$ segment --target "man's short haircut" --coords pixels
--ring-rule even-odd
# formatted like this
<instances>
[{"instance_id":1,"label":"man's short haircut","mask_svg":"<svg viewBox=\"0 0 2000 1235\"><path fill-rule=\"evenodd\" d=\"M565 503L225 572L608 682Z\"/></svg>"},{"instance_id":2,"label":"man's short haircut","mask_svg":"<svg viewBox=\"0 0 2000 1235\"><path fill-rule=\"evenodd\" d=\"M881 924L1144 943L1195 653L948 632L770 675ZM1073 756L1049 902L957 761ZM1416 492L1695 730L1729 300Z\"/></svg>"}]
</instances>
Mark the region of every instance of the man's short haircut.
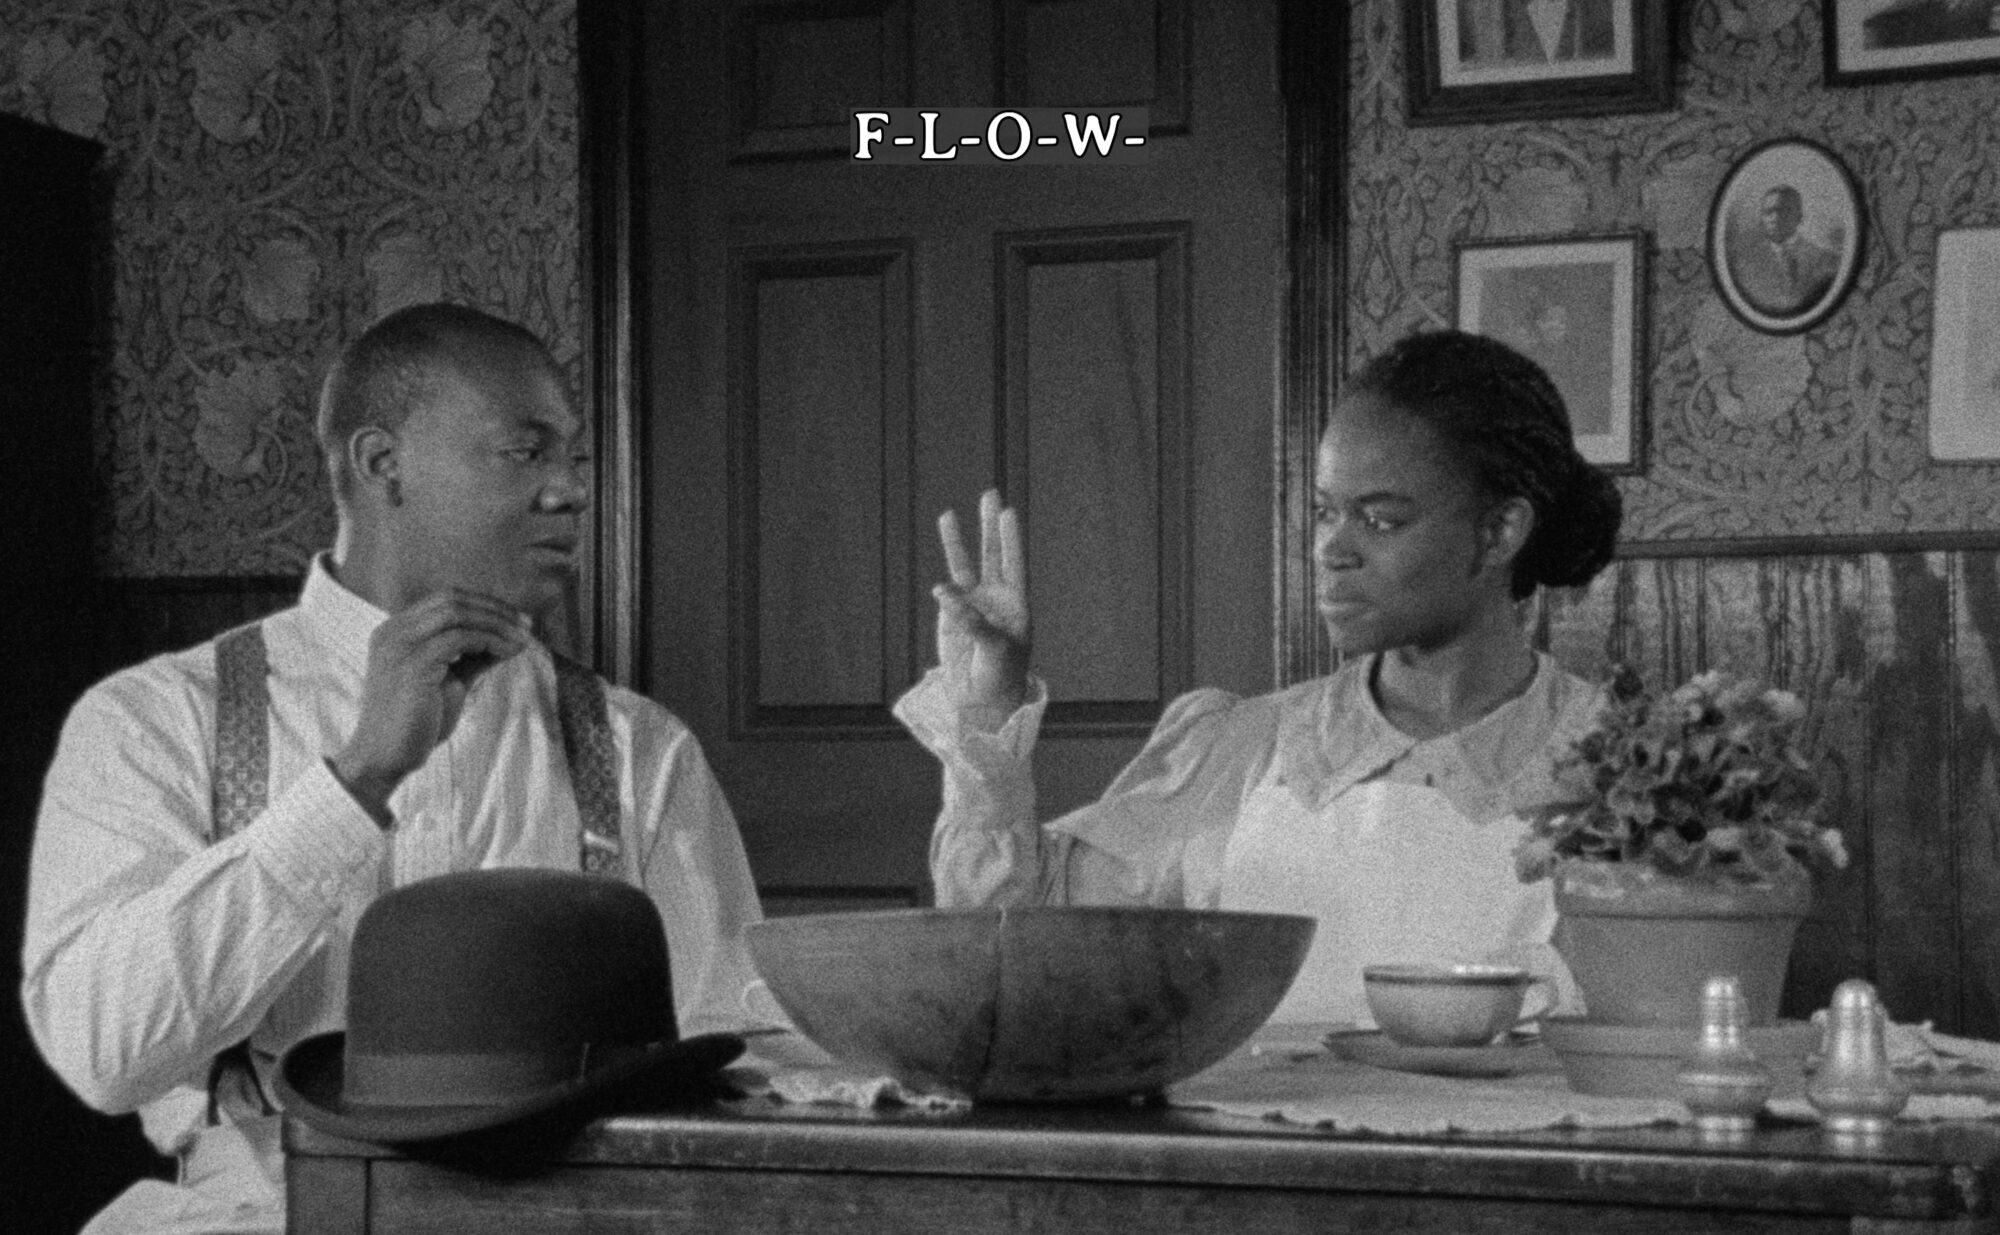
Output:
<instances>
[{"instance_id":1,"label":"man's short haircut","mask_svg":"<svg viewBox=\"0 0 2000 1235\"><path fill-rule=\"evenodd\" d=\"M353 493L354 479L346 448L355 433L370 426L396 432L435 391L437 380L459 364L473 365L498 350L527 349L555 369L555 363L540 338L522 326L466 306L432 302L403 308L382 318L345 347L329 369L321 388L315 437L327 459L336 500L343 502Z\"/></svg>"}]
</instances>

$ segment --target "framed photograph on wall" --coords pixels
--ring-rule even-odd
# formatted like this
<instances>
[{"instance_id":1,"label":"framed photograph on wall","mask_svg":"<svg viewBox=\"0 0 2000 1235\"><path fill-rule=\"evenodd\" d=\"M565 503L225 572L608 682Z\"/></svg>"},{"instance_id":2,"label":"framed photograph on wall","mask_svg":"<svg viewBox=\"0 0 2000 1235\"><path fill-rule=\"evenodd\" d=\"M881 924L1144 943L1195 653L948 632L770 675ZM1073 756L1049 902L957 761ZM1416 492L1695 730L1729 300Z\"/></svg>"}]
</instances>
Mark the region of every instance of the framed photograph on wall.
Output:
<instances>
[{"instance_id":1,"label":"framed photograph on wall","mask_svg":"<svg viewBox=\"0 0 2000 1235\"><path fill-rule=\"evenodd\" d=\"M1668 109L1673 105L1671 13L1676 6L1655 0L1404 0L1408 122L1414 125L1598 115Z\"/></svg>"},{"instance_id":2,"label":"framed photograph on wall","mask_svg":"<svg viewBox=\"0 0 2000 1235\"><path fill-rule=\"evenodd\" d=\"M2000 70L2000 0L1822 0L1826 82L1832 86Z\"/></svg>"},{"instance_id":3,"label":"framed photograph on wall","mask_svg":"<svg viewBox=\"0 0 2000 1235\"><path fill-rule=\"evenodd\" d=\"M1936 257L1931 350L1928 439L1931 458L1944 462L2000 462L2000 348L1994 345L2000 338L2000 227L1950 229L1939 234Z\"/></svg>"},{"instance_id":4,"label":"framed photograph on wall","mask_svg":"<svg viewBox=\"0 0 2000 1235\"><path fill-rule=\"evenodd\" d=\"M1745 152L1725 177L1711 205L1707 234L1707 259L1716 288L1732 312L1753 329L1770 334L1793 334L1809 329L1830 315L1854 284L1862 259L1864 220L1860 190L1851 174L1830 150L1804 139L1786 138L1763 143Z\"/></svg>"},{"instance_id":5,"label":"framed photograph on wall","mask_svg":"<svg viewBox=\"0 0 2000 1235\"><path fill-rule=\"evenodd\" d=\"M1458 328L1501 340L1538 362L1550 375L1565 401L1580 452L1612 473L1636 473L1642 469L1644 444L1643 338L1646 237L1642 232L1575 238L1461 242L1455 249L1455 318Z\"/></svg>"}]
</instances>

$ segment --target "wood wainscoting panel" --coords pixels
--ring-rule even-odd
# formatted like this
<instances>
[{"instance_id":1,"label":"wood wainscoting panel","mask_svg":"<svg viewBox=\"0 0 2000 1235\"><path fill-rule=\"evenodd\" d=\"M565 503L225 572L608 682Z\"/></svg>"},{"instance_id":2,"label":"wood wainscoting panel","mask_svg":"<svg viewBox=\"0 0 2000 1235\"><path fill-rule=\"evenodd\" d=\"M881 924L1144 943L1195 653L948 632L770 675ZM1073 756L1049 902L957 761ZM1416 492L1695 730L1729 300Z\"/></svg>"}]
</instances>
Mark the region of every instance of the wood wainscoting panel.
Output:
<instances>
[{"instance_id":1,"label":"wood wainscoting panel","mask_svg":"<svg viewBox=\"0 0 2000 1235\"><path fill-rule=\"evenodd\" d=\"M1852 854L1849 869L1823 879L1810 917L1802 927L1788 978L1786 1008L1799 1015L1824 1004L1840 980L1872 972L1870 855L1866 844L1867 804L1864 789L1871 729L1868 647L1861 636L1867 600L1868 558L1856 555L1763 559L1783 566L1784 591L1776 610L1745 614L1745 619L1781 627L1783 635L1770 680L1798 694L1808 705L1806 741L1824 753L1824 786L1829 802L1827 822L1840 828Z\"/></svg>"},{"instance_id":2,"label":"wood wainscoting panel","mask_svg":"<svg viewBox=\"0 0 2000 1235\"><path fill-rule=\"evenodd\" d=\"M1951 747L1950 700L1950 555L1939 553L1870 554L1867 559L1860 628L1870 708L1866 760L1855 783L1859 801L1850 798L1842 827L1869 882L1867 914L1874 954L1874 982L1892 1016L1901 1021L1935 1020L1941 1027L1958 1021L1957 940L1954 826L1949 810Z\"/></svg>"},{"instance_id":3,"label":"wood wainscoting panel","mask_svg":"<svg viewBox=\"0 0 2000 1235\"><path fill-rule=\"evenodd\" d=\"M2000 551L1964 550L1953 555L1955 565L1951 620L1953 689L1952 696L1950 817L1955 824L1956 894L1959 929L1957 965L1960 974L1958 1024L1976 1028L1981 1037L2000 1037Z\"/></svg>"},{"instance_id":4,"label":"wood wainscoting panel","mask_svg":"<svg viewBox=\"0 0 2000 1235\"><path fill-rule=\"evenodd\" d=\"M1707 663L1730 666L1737 672L1770 682L1779 679L1781 654L1788 631L1788 611L1782 602L1786 565L1783 560L1745 557L1699 559L1697 630L1701 657Z\"/></svg>"},{"instance_id":5,"label":"wood wainscoting panel","mask_svg":"<svg viewBox=\"0 0 2000 1235\"><path fill-rule=\"evenodd\" d=\"M1618 620L1621 572L1616 563L1587 587L1545 590L1540 595L1537 641L1568 671L1593 680L1601 680L1622 657Z\"/></svg>"},{"instance_id":6,"label":"wood wainscoting panel","mask_svg":"<svg viewBox=\"0 0 2000 1235\"><path fill-rule=\"evenodd\" d=\"M1619 603L1619 645L1621 660L1636 670L1648 684L1667 686L1684 680L1704 665L1700 646L1703 559L1670 557L1617 562Z\"/></svg>"}]
</instances>

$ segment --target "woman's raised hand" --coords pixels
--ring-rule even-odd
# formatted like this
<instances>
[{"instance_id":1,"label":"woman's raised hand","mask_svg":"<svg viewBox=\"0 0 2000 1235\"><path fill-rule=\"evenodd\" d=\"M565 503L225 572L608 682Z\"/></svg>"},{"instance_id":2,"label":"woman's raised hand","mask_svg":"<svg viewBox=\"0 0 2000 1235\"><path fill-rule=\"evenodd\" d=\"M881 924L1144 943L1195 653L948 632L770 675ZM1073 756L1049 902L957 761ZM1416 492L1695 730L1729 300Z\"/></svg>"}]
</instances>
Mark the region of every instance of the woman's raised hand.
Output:
<instances>
[{"instance_id":1,"label":"woman's raised hand","mask_svg":"<svg viewBox=\"0 0 2000 1235\"><path fill-rule=\"evenodd\" d=\"M1026 563L1018 513L1002 504L998 491L988 489L980 498L980 558L976 572L961 534L955 511L947 510L939 517L939 530L950 580L932 589L939 606L937 637L940 667L957 705L985 729L997 729L1026 697L1030 642Z\"/></svg>"}]
</instances>

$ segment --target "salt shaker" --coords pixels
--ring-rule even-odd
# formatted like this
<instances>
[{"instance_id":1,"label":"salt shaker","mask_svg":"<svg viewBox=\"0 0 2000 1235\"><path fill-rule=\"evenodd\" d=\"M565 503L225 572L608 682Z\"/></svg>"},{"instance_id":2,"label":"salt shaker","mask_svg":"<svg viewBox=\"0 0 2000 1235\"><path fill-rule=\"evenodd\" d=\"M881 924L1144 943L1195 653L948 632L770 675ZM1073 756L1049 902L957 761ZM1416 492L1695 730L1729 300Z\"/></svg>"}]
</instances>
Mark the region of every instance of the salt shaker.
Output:
<instances>
[{"instance_id":1,"label":"salt shaker","mask_svg":"<svg viewBox=\"0 0 2000 1235\"><path fill-rule=\"evenodd\" d=\"M1806 1098L1821 1115L1825 1128L1838 1135L1873 1136L1884 1132L1909 1100L1910 1088L1889 1066L1884 1033L1884 1012L1871 984L1859 979L1842 982L1835 990L1825 1027L1820 1063L1807 1088Z\"/></svg>"},{"instance_id":2,"label":"salt shaker","mask_svg":"<svg viewBox=\"0 0 2000 1235\"><path fill-rule=\"evenodd\" d=\"M1699 1039L1676 1078L1679 1096L1694 1116L1696 1131L1708 1135L1736 1136L1750 1131L1773 1088L1772 1074L1745 1044L1747 1005L1735 976L1714 976L1706 980L1702 1000L1702 1026Z\"/></svg>"}]
</instances>

